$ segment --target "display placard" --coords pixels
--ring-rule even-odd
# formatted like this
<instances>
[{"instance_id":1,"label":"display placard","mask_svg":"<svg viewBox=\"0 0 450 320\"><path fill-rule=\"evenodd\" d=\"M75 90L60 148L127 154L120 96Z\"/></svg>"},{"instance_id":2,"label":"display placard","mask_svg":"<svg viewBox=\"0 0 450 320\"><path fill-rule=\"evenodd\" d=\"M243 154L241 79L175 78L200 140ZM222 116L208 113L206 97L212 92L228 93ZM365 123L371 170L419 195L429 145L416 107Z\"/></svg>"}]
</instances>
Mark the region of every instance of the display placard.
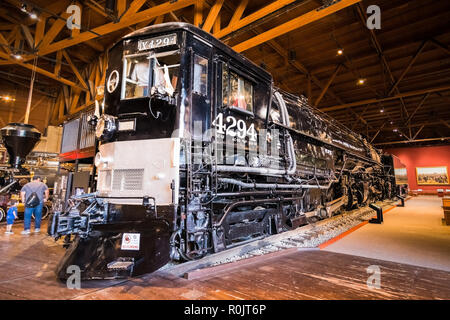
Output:
<instances>
[{"instance_id":1,"label":"display placard","mask_svg":"<svg viewBox=\"0 0 450 320\"><path fill-rule=\"evenodd\" d=\"M177 35L175 34L168 34L170 35L165 35L157 37L141 40L139 40L138 45L138 50L140 51L153 49L167 46L174 45L177 43Z\"/></svg>"},{"instance_id":2,"label":"display placard","mask_svg":"<svg viewBox=\"0 0 450 320\"><path fill-rule=\"evenodd\" d=\"M140 250L140 233L124 233L122 237L121 250L136 250L136 251Z\"/></svg>"},{"instance_id":3,"label":"display placard","mask_svg":"<svg viewBox=\"0 0 450 320\"><path fill-rule=\"evenodd\" d=\"M133 120L119 121L118 130L121 131L135 131L135 123L136 123L135 119L131 119Z\"/></svg>"}]
</instances>

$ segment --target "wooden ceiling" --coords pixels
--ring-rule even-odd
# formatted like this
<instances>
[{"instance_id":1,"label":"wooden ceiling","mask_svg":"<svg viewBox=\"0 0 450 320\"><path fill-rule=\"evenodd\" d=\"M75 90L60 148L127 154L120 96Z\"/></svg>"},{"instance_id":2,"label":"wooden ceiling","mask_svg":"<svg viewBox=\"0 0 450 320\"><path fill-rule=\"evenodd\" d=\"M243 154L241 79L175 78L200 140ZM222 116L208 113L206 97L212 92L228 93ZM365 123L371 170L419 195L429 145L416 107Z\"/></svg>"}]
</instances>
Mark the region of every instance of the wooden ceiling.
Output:
<instances>
[{"instance_id":1,"label":"wooden ceiling","mask_svg":"<svg viewBox=\"0 0 450 320\"><path fill-rule=\"evenodd\" d=\"M65 27L67 17L66 8L73 2L69 0L3 0L0 9L0 84L4 82L28 85L34 58L38 56L36 89L54 99L52 121L57 124L102 96L95 89L104 82L104 52L124 34L151 24L172 21L182 21L196 24L209 31L256 63L263 66L274 75L275 84L286 91L307 96L316 107L364 136L379 147L400 146L449 143L450 132L450 2L427 0L379 0L367 1L349 0L333 1L305 0L301 1L289 0L266 1L260 0L176 0L116 0L117 6L114 12L105 11L105 0L81 0L76 2L82 9L82 30L73 32ZM377 4L381 10L381 29L370 31L366 25L366 7ZM24 3L28 11L35 10L39 16L39 22L20 10ZM20 51L23 57L20 61L10 56ZM366 80L362 86L357 83L360 78ZM337 54L338 49L344 50L342 55ZM7 119L1 109L0 116Z\"/></svg>"}]
</instances>

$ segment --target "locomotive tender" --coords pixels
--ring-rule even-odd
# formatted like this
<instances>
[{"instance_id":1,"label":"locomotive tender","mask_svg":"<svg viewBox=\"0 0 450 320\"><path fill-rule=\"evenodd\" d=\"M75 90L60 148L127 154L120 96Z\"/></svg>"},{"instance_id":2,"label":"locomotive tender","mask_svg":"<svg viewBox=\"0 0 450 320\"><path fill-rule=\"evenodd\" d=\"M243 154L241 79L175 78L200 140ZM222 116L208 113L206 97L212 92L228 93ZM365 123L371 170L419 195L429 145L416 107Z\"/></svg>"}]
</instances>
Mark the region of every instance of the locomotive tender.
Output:
<instances>
[{"instance_id":1,"label":"locomotive tender","mask_svg":"<svg viewBox=\"0 0 450 320\"><path fill-rule=\"evenodd\" d=\"M141 29L126 36L110 50L102 114L92 119L100 142L95 162L98 175L96 192L72 198L72 205L63 212L55 212L48 232L56 238L75 236L57 270L58 278L68 278L67 268L72 265L80 266L83 279L126 277L155 271L171 260L191 260L238 245L298 227L379 200L393 198L397 193L391 156L382 154L361 137L308 105L305 98L292 95L275 88L270 74L199 28L183 23L167 23Z\"/></svg>"}]
</instances>

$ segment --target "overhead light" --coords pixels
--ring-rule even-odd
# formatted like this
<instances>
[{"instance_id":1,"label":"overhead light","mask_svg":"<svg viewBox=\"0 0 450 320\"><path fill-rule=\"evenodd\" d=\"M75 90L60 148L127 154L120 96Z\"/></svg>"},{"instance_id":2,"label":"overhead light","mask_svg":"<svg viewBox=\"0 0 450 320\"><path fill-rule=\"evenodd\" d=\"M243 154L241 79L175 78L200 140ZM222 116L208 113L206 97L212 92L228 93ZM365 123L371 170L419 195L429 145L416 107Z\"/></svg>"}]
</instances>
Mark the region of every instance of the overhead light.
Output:
<instances>
[{"instance_id":1,"label":"overhead light","mask_svg":"<svg viewBox=\"0 0 450 320\"><path fill-rule=\"evenodd\" d=\"M384 113L384 109L380 109L380 113Z\"/></svg>"},{"instance_id":2,"label":"overhead light","mask_svg":"<svg viewBox=\"0 0 450 320\"><path fill-rule=\"evenodd\" d=\"M360 85L361 85L365 84L366 79L362 78L358 79L358 80L357 84Z\"/></svg>"},{"instance_id":3,"label":"overhead light","mask_svg":"<svg viewBox=\"0 0 450 320\"><path fill-rule=\"evenodd\" d=\"M27 5L26 4L22 4L21 9L19 9L23 12L27 13Z\"/></svg>"},{"instance_id":4,"label":"overhead light","mask_svg":"<svg viewBox=\"0 0 450 320\"><path fill-rule=\"evenodd\" d=\"M9 96L0 96L0 98L6 102L16 101L15 100L15 99Z\"/></svg>"},{"instance_id":5,"label":"overhead light","mask_svg":"<svg viewBox=\"0 0 450 320\"><path fill-rule=\"evenodd\" d=\"M393 132L397 132L399 130L395 128L394 130L393 128Z\"/></svg>"},{"instance_id":6,"label":"overhead light","mask_svg":"<svg viewBox=\"0 0 450 320\"><path fill-rule=\"evenodd\" d=\"M34 12L30 12L29 16L30 16L31 19L37 19L38 17L36 13Z\"/></svg>"},{"instance_id":7,"label":"overhead light","mask_svg":"<svg viewBox=\"0 0 450 320\"><path fill-rule=\"evenodd\" d=\"M394 122L392 121L390 121L391 126Z\"/></svg>"},{"instance_id":8,"label":"overhead light","mask_svg":"<svg viewBox=\"0 0 450 320\"><path fill-rule=\"evenodd\" d=\"M342 50L344 49L340 48L337 50L337 55L342 55L344 51Z\"/></svg>"},{"instance_id":9,"label":"overhead light","mask_svg":"<svg viewBox=\"0 0 450 320\"><path fill-rule=\"evenodd\" d=\"M23 58L22 55L21 55L17 53L15 54L14 54L11 56L17 60L21 60Z\"/></svg>"}]
</instances>

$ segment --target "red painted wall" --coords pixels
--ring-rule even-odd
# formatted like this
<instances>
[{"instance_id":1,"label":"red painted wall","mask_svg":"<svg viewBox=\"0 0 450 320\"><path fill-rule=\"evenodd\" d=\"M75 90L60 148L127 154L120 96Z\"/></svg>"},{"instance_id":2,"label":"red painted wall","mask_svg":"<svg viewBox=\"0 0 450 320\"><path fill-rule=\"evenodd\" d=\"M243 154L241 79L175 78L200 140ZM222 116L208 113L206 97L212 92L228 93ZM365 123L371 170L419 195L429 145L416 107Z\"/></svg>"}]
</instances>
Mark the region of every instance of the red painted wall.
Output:
<instances>
[{"instance_id":1,"label":"red painted wall","mask_svg":"<svg viewBox=\"0 0 450 320\"><path fill-rule=\"evenodd\" d=\"M385 152L390 153L400 158L401 162L406 165L410 190L416 190L420 188L425 192L436 193L436 189L450 189L450 185L438 185L434 186L428 185L417 185L416 174L416 167L448 166L447 167L448 174L450 175L450 145L446 146L427 147L409 148L386 149Z\"/></svg>"}]
</instances>

